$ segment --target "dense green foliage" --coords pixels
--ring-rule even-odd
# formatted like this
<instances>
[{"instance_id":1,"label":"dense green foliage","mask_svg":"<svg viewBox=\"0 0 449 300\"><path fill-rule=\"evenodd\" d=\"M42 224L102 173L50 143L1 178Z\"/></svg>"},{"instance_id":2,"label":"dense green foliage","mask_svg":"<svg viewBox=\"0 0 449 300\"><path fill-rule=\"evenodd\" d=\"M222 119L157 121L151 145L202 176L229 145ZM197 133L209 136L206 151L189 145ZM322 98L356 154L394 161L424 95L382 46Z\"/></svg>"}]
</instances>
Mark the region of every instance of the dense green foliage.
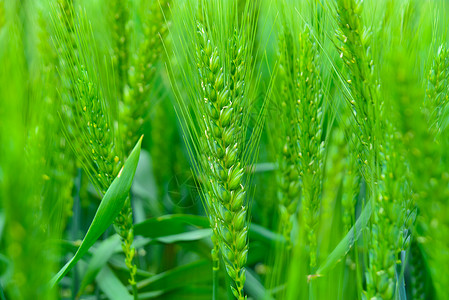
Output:
<instances>
[{"instance_id":1,"label":"dense green foliage","mask_svg":"<svg viewBox=\"0 0 449 300\"><path fill-rule=\"evenodd\" d=\"M112 0L0 0L0 299L406 299L448 299L449 293L449 202L449 35L448 6L444 0L191 0Z\"/></svg>"}]
</instances>

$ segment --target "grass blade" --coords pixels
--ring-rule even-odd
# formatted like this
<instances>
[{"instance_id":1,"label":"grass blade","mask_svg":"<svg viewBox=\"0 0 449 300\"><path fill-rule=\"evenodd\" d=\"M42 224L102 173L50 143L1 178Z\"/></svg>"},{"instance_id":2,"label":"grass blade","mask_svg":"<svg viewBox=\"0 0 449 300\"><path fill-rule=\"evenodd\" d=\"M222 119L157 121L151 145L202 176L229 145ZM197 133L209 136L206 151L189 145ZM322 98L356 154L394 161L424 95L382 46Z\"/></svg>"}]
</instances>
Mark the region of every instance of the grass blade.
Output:
<instances>
[{"instance_id":1,"label":"grass blade","mask_svg":"<svg viewBox=\"0 0 449 300\"><path fill-rule=\"evenodd\" d=\"M140 138L121 171L109 188L103 198L98 208L94 218L82 242L75 255L52 279L50 283L53 286L58 283L77 262L89 249L97 240L101 235L112 223L122 208L129 193L138 162L140 153L142 137Z\"/></svg>"},{"instance_id":2,"label":"grass blade","mask_svg":"<svg viewBox=\"0 0 449 300\"><path fill-rule=\"evenodd\" d=\"M79 297L83 293L85 289L91 282L95 280L96 277L102 269L106 264L115 251L111 251L111 249L115 249L118 246L120 246L120 239L118 235L114 235L102 242L100 246L96 249L95 249L91 259L90 260L86 271L84 274L78 293Z\"/></svg>"},{"instance_id":3,"label":"grass blade","mask_svg":"<svg viewBox=\"0 0 449 300\"><path fill-rule=\"evenodd\" d=\"M111 269L107 266L105 266L98 275L96 280L101 290L104 292L108 299L115 300L130 300L134 298L129 294L127 289L119 279L115 275Z\"/></svg>"},{"instance_id":4,"label":"grass blade","mask_svg":"<svg viewBox=\"0 0 449 300\"><path fill-rule=\"evenodd\" d=\"M211 272L211 262L208 260L201 260L172 269L153 276L138 282L138 286L139 290L148 291L161 291L159 290L167 291L199 283L211 282L210 274Z\"/></svg>"},{"instance_id":5,"label":"grass blade","mask_svg":"<svg viewBox=\"0 0 449 300\"><path fill-rule=\"evenodd\" d=\"M141 223L135 224L134 229L134 235L140 235L145 237L154 238L181 233L184 232L187 226L191 226L199 228L209 228L209 222L206 217L192 215L182 214L175 214L169 215L162 216L155 218L149 219Z\"/></svg>"},{"instance_id":6,"label":"grass blade","mask_svg":"<svg viewBox=\"0 0 449 300\"><path fill-rule=\"evenodd\" d=\"M319 267L315 275L310 275L309 279L322 276L328 271L346 255L350 250L354 244L355 241L359 238L361 233L363 229L367 227L370 218L372 213L372 207L371 202L368 202L366 206L363 210L355 225L350 230L344 238L340 242L332 252Z\"/></svg>"}]
</instances>

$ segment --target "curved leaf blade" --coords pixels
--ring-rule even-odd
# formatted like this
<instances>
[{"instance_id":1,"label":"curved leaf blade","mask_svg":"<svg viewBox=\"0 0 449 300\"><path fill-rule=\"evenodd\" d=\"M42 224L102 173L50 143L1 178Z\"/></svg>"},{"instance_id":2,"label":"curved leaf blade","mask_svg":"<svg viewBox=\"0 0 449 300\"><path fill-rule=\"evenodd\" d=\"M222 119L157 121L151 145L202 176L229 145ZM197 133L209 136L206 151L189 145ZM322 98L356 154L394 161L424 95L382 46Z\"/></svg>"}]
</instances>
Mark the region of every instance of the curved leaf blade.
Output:
<instances>
[{"instance_id":1,"label":"curved leaf blade","mask_svg":"<svg viewBox=\"0 0 449 300\"><path fill-rule=\"evenodd\" d=\"M369 201L357 220L355 226L353 226L344 238L340 242L332 252L321 265L317 270L315 275L309 275L309 280L324 275L328 271L342 259L350 250L354 244L355 241L359 238L362 231L367 225L372 213L372 205L371 201Z\"/></svg>"},{"instance_id":2,"label":"curved leaf blade","mask_svg":"<svg viewBox=\"0 0 449 300\"><path fill-rule=\"evenodd\" d=\"M116 252L115 249L118 246L120 246L120 239L118 235L114 235L109 238L103 241L98 248L94 250L92 257L89 262L78 292L78 296L81 296L87 286L92 282L93 282L98 274L107 263L111 256ZM110 250L114 248L114 251Z\"/></svg>"},{"instance_id":3,"label":"curved leaf blade","mask_svg":"<svg viewBox=\"0 0 449 300\"><path fill-rule=\"evenodd\" d=\"M115 179L105 194L98 208L94 218L81 244L73 258L54 276L50 282L50 285L53 286L59 282L88 251L90 247L94 244L101 235L112 223L122 208L129 193L137 166L139 159L141 147L142 136L135 146L119 174Z\"/></svg>"},{"instance_id":4,"label":"curved leaf blade","mask_svg":"<svg viewBox=\"0 0 449 300\"><path fill-rule=\"evenodd\" d=\"M104 266L104 267L97 276L96 281L101 291L106 295L108 299L115 300L131 300L134 298L130 294L127 289L123 284L116 276L112 270L108 266Z\"/></svg>"},{"instance_id":5,"label":"curved leaf blade","mask_svg":"<svg viewBox=\"0 0 449 300\"><path fill-rule=\"evenodd\" d=\"M178 234L185 232L188 226L192 226L198 228L208 228L210 227L208 219L202 216L189 215L185 214L175 214L171 215L166 215L154 218L149 219L134 225L134 234L153 239L166 236Z\"/></svg>"}]
</instances>

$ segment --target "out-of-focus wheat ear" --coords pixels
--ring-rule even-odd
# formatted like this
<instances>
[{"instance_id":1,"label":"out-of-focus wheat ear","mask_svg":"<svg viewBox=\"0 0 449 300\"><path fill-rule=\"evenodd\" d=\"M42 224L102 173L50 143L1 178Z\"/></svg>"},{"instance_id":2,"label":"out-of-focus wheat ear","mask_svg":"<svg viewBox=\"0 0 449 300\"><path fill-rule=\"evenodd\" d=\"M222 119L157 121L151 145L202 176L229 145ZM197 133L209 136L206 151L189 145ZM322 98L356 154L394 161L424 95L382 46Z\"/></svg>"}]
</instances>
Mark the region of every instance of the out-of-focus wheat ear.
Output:
<instances>
[{"instance_id":1,"label":"out-of-focus wheat ear","mask_svg":"<svg viewBox=\"0 0 449 300\"><path fill-rule=\"evenodd\" d=\"M441 211L447 211L447 196L449 192L447 169L444 157L446 152L438 143L438 132L432 124L434 120L429 120L429 111L428 106L429 82L427 93L422 82L428 74L420 74L421 67L414 58L423 46L412 38L416 33L416 29L422 25L422 21L429 22L426 18L420 20L418 10L412 10L405 6L394 20L391 27L392 37L401 35L401 39L392 39L389 55L385 55L384 86L389 92L390 113L394 118L388 116L387 120L394 122L397 132L398 142L403 150L403 154L407 159L407 166L405 174L410 189L403 194L405 206L401 216L405 215L405 230L400 233L400 240L405 240L402 249L407 249L415 237L423 254L426 259L429 272L436 294L437 298L444 297L441 288L448 285L448 277L438 276L449 262L449 256L440 253L448 253L449 246L445 237L449 231L449 224ZM439 225L435 227L425 225L436 221ZM416 1L417 9L421 3ZM414 206L418 205L418 213ZM406 4L415 3L411 1Z\"/></svg>"},{"instance_id":2,"label":"out-of-focus wheat ear","mask_svg":"<svg viewBox=\"0 0 449 300\"><path fill-rule=\"evenodd\" d=\"M380 108L378 79L376 73L370 41L371 38L369 29L364 27L363 22L361 18L363 9L363 2L359 0L337 0L337 20L338 24L337 37L339 42L338 49L342 60L347 71L343 84L348 86L351 93L348 97L348 101L353 110L353 114L359 131L360 146L358 151L360 154L360 162L364 170L363 172L369 185L376 178L373 178L377 172L376 161L377 146L378 142L374 136L379 133L378 117Z\"/></svg>"},{"instance_id":3,"label":"out-of-focus wheat ear","mask_svg":"<svg viewBox=\"0 0 449 300\"><path fill-rule=\"evenodd\" d=\"M342 205L343 207L343 223L346 232L355 224L355 208L361 185L361 179L360 167L357 156L360 145L359 141L355 133L352 129L352 122L353 120L351 115L345 114L342 125L346 133L346 143L345 151L346 155L345 160L345 173L343 181Z\"/></svg>"},{"instance_id":4,"label":"out-of-focus wheat ear","mask_svg":"<svg viewBox=\"0 0 449 300\"><path fill-rule=\"evenodd\" d=\"M296 109L295 105L296 99L295 87L294 58L295 48L292 35L287 25L284 25L278 39L278 46L279 66L276 80L276 84L279 91L274 94L277 107L280 113L274 116L276 124L274 127L273 141L276 148L278 168L277 170L278 194L281 231L287 241L287 248L291 248L291 232L293 222L291 218L295 215L298 207L300 195L299 158L297 154L296 144L299 139L295 113Z\"/></svg>"},{"instance_id":5,"label":"out-of-focus wheat ear","mask_svg":"<svg viewBox=\"0 0 449 300\"><path fill-rule=\"evenodd\" d=\"M299 169L302 182L302 212L304 229L308 232L307 239L309 247L310 267L315 269L316 263L317 239L317 230L321 197L323 169L324 143L322 140L323 113L323 95L317 61L318 53L316 43L312 40L309 27L307 25L304 30L299 36L299 52L296 60L295 71L296 75L297 111L297 121L299 125L299 136L297 153L300 161Z\"/></svg>"},{"instance_id":6,"label":"out-of-focus wheat ear","mask_svg":"<svg viewBox=\"0 0 449 300\"><path fill-rule=\"evenodd\" d=\"M151 106L151 100L155 103L154 99L157 91L154 91L154 85L159 76L157 70L164 53L163 42L167 35L169 23L169 16L167 11L168 3L161 3L157 0L150 3L141 4L143 27L143 39L137 43L135 54L130 53L129 62L129 69L127 73L127 83L124 87L123 95L119 109L120 129L126 152L131 150L136 140L139 138L144 121L148 119Z\"/></svg>"},{"instance_id":7,"label":"out-of-focus wheat ear","mask_svg":"<svg viewBox=\"0 0 449 300\"><path fill-rule=\"evenodd\" d=\"M41 63L40 68L41 71L39 88L44 87L45 92L43 102L44 108L42 110L48 112L42 117L42 122L46 128L51 128L55 131L53 136L46 137L50 152L54 154L47 159L48 164L48 168L45 172L46 178L44 189L46 194L44 207L53 207L48 217L50 225L58 223L60 228L64 228L68 218L72 215L73 200L72 196L73 180L75 169L75 163L76 159L67 142L60 119L58 115L58 109L60 101L57 88L61 83L57 71L58 59L56 50L51 40L50 26L47 13L49 8L42 4L36 7L38 21L38 41L37 48ZM58 201L52 203L56 198Z\"/></svg>"},{"instance_id":8,"label":"out-of-focus wheat ear","mask_svg":"<svg viewBox=\"0 0 449 300\"><path fill-rule=\"evenodd\" d=\"M109 14L108 15L112 30L112 43L113 63L117 71L116 85L120 99L123 99L124 88L127 83L127 78L129 63L129 32L128 28L129 16L129 11L130 1L126 0L122 1L118 0L113 0L108 3Z\"/></svg>"},{"instance_id":9,"label":"out-of-focus wheat ear","mask_svg":"<svg viewBox=\"0 0 449 300\"><path fill-rule=\"evenodd\" d=\"M390 33L391 39L388 50L383 55L384 59L380 71L384 102L380 117L383 121L380 128L383 134L380 138L378 159L380 163L379 194L372 221L372 248L370 257L368 278L370 283L367 288L367 295L386 298L391 298L398 283L395 268L406 263L402 257L398 262L401 251L408 251L416 218L416 207L420 185L415 182L409 168L416 164L410 160L408 153L414 152L411 145L407 145L408 135L417 127L421 129L414 132L417 141L421 139L419 131L427 132L427 127L421 107L424 96L424 90L418 79L416 62L412 58L416 50L412 37L415 33L412 29L415 25L415 14L408 4L404 6L394 8L396 15L385 26L385 31ZM411 126L410 120L414 120L418 126ZM425 176L422 172L419 180L424 180ZM404 112L406 106L410 111ZM401 39L394 38L401 35Z\"/></svg>"},{"instance_id":10,"label":"out-of-focus wheat ear","mask_svg":"<svg viewBox=\"0 0 449 300\"><path fill-rule=\"evenodd\" d=\"M378 283L382 282L381 292L383 296L388 297L393 292L394 284L394 261L391 269L394 246L386 244L384 233L385 227L378 223L387 224L389 229L394 223L381 221L385 218L380 216L385 210L381 207L385 204L384 198L390 198L386 194L388 189L384 184L380 166L384 164L385 154L379 158L384 137L381 130L380 110L379 87L375 63L371 46L370 33L369 29L364 27L362 18L363 4L360 0L337 0L337 20L338 24L337 37L339 44L338 49L346 71L346 82L342 83L348 86L351 93L348 97L350 106L353 112L353 117L357 125L352 127L354 134L359 139L359 143L355 143L362 173L369 188L369 200L374 204L374 214L370 239L370 251L367 258L368 262L367 272L365 273L367 284L364 294L368 299L378 294Z\"/></svg>"},{"instance_id":11,"label":"out-of-focus wheat ear","mask_svg":"<svg viewBox=\"0 0 449 300\"><path fill-rule=\"evenodd\" d=\"M428 120L437 136L441 134L446 129L448 125L449 95L448 92L447 83L449 79L449 52L444 44L439 47L439 48L429 73L428 78L428 86L426 92L426 108L428 112Z\"/></svg>"},{"instance_id":12,"label":"out-of-focus wheat ear","mask_svg":"<svg viewBox=\"0 0 449 300\"><path fill-rule=\"evenodd\" d=\"M36 46L34 41L26 42L30 35L36 35L35 19L30 17L22 18L22 16L30 16L31 9L36 7L32 4L26 5L13 1L2 1L0 5L1 25L0 41L2 48L0 55L0 63L2 67L0 74L0 143L4 146L0 147L0 197L2 216L2 245L3 261L7 262L1 270L7 271L6 264L14 267L10 269L9 278L2 278L1 297L5 296L15 299L56 299L58 293L45 287L49 277L55 270L55 264L50 257L57 257L54 247L45 247L51 240L59 238L61 234L61 226L50 216L54 207L45 206L46 202L55 204L58 200L47 193L43 188L48 178L47 172L50 168L48 162L52 157L50 140L57 135L53 126L45 126L45 93L40 89L41 73L31 72L30 60L37 59L37 52L26 53L26 45Z\"/></svg>"}]
</instances>

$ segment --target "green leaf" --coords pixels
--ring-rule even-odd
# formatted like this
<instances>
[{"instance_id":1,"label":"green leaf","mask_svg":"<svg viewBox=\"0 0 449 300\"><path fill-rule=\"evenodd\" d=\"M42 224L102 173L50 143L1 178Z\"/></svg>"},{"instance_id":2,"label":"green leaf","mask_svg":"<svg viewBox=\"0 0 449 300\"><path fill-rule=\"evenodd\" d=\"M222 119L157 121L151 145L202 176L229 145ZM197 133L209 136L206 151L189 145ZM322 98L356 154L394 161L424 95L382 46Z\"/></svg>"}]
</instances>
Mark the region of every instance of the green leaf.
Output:
<instances>
[{"instance_id":1,"label":"green leaf","mask_svg":"<svg viewBox=\"0 0 449 300\"><path fill-rule=\"evenodd\" d=\"M0 281L0 299L2 300L6 300L6 297L5 297L1 283Z\"/></svg>"},{"instance_id":2,"label":"green leaf","mask_svg":"<svg viewBox=\"0 0 449 300\"><path fill-rule=\"evenodd\" d=\"M332 252L325 260L317 270L315 275L309 275L309 279L322 276L328 271L344 257L350 250L354 244L355 241L359 238L362 231L367 225L369 220L372 213L372 205L369 201L366 206L363 210L356 223L350 230L347 234L340 242Z\"/></svg>"},{"instance_id":3,"label":"green leaf","mask_svg":"<svg viewBox=\"0 0 449 300\"><path fill-rule=\"evenodd\" d=\"M11 279L13 275L13 268L11 260L6 256L0 253L0 267L1 265L0 271L1 269L0 276L0 281L4 283L2 284L7 284Z\"/></svg>"},{"instance_id":4,"label":"green leaf","mask_svg":"<svg viewBox=\"0 0 449 300\"><path fill-rule=\"evenodd\" d=\"M177 237L181 241L197 240L207 235L205 231L199 231L194 234L183 235L191 226L199 228L209 228L210 226L208 219L204 216L200 216L184 214L175 214L171 215L167 215L155 218L149 219L134 226L134 234L157 240L164 243L174 242ZM257 224L251 224L249 230L250 239L259 241L270 244L273 243L284 243L285 239L283 236L273 232ZM186 240L182 238L188 238Z\"/></svg>"},{"instance_id":5,"label":"green leaf","mask_svg":"<svg viewBox=\"0 0 449 300\"><path fill-rule=\"evenodd\" d=\"M395 269L396 286L395 299L400 300L407 300L407 296L406 292L404 275L405 267L405 263L407 260L406 256L406 252L404 250L400 252L401 258L401 264L397 265Z\"/></svg>"},{"instance_id":6,"label":"green leaf","mask_svg":"<svg viewBox=\"0 0 449 300\"><path fill-rule=\"evenodd\" d=\"M117 235L113 235L101 243L93 252L92 258L89 261L87 269L83 277L78 293L78 295L81 295L88 284L95 280L95 278L99 273L113 254L117 251L116 247L120 245L120 237ZM110 249L116 249L114 251Z\"/></svg>"},{"instance_id":7,"label":"green leaf","mask_svg":"<svg viewBox=\"0 0 449 300\"><path fill-rule=\"evenodd\" d=\"M201 282L206 282L211 281L212 269L211 262L208 260L201 260L175 268L159 274L152 276L137 283L138 289L146 291L167 291Z\"/></svg>"},{"instance_id":8,"label":"green leaf","mask_svg":"<svg viewBox=\"0 0 449 300\"><path fill-rule=\"evenodd\" d=\"M254 171L255 173L259 173L275 171L276 169L277 168L275 163L259 163L254 165Z\"/></svg>"},{"instance_id":9,"label":"green leaf","mask_svg":"<svg viewBox=\"0 0 449 300\"><path fill-rule=\"evenodd\" d=\"M104 266L100 273L97 275L96 281L98 285L102 292L106 295L108 299L115 300L132 300L133 298L129 293L127 289L108 266Z\"/></svg>"},{"instance_id":10,"label":"green leaf","mask_svg":"<svg viewBox=\"0 0 449 300\"><path fill-rule=\"evenodd\" d=\"M166 236L173 235L185 232L188 226L192 226L202 228L209 228L209 221L205 217L192 215L182 214L176 214L172 215L167 215L155 218L149 219L134 226L134 234L153 239Z\"/></svg>"},{"instance_id":11,"label":"green leaf","mask_svg":"<svg viewBox=\"0 0 449 300\"><path fill-rule=\"evenodd\" d=\"M129 193L139 159L142 137L141 137L137 143L116 179L113 182L104 196L98 208L94 218L82 242L75 255L52 279L50 283L53 286L58 283L83 256L87 253L89 249L97 240L101 235L112 223L122 208Z\"/></svg>"},{"instance_id":12,"label":"green leaf","mask_svg":"<svg viewBox=\"0 0 449 300\"><path fill-rule=\"evenodd\" d=\"M193 286L188 286L166 292L162 291L148 292L139 294L139 299L152 299L175 300L210 300L211 298L212 290L210 286L197 286L191 285Z\"/></svg>"},{"instance_id":13,"label":"green leaf","mask_svg":"<svg viewBox=\"0 0 449 300\"><path fill-rule=\"evenodd\" d=\"M205 217L190 215L177 214L175 215L168 215L150 219L135 225L134 228L134 234L149 238L150 238L152 243L157 242L166 244L170 244L180 242L187 242L200 240L211 236L212 231L209 227L209 222ZM199 229L194 229L199 227Z\"/></svg>"},{"instance_id":14,"label":"green leaf","mask_svg":"<svg viewBox=\"0 0 449 300\"><path fill-rule=\"evenodd\" d=\"M273 232L269 230L262 226L252 223L249 228L249 233L251 241L252 240L256 240L270 244L273 243L285 243L285 238L281 235Z\"/></svg>"},{"instance_id":15,"label":"green leaf","mask_svg":"<svg viewBox=\"0 0 449 300\"><path fill-rule=\"evenodd\" d=\"M180 242L185 242L201 240L201 239L209 237L212 235L212 229L200 229L196 230L184 232L177 234L160 237L156 238L157 241L166 244L170 244Z\"/></svg>"},{"instance_id":16,"label":"green leaf","mask_svg":"<svg viewBox=\"0 0 449 300\"><path fill-rule=\"evenodd\" d=\"M248 294L248 295L253 297L255 299L264 299L268 300L272 298L265 298L266 296L266 291L264 287L260 281L256 278L251 269L247 269L246 271L246 275L245 290Z\"/></svg>"}]
</instances>

